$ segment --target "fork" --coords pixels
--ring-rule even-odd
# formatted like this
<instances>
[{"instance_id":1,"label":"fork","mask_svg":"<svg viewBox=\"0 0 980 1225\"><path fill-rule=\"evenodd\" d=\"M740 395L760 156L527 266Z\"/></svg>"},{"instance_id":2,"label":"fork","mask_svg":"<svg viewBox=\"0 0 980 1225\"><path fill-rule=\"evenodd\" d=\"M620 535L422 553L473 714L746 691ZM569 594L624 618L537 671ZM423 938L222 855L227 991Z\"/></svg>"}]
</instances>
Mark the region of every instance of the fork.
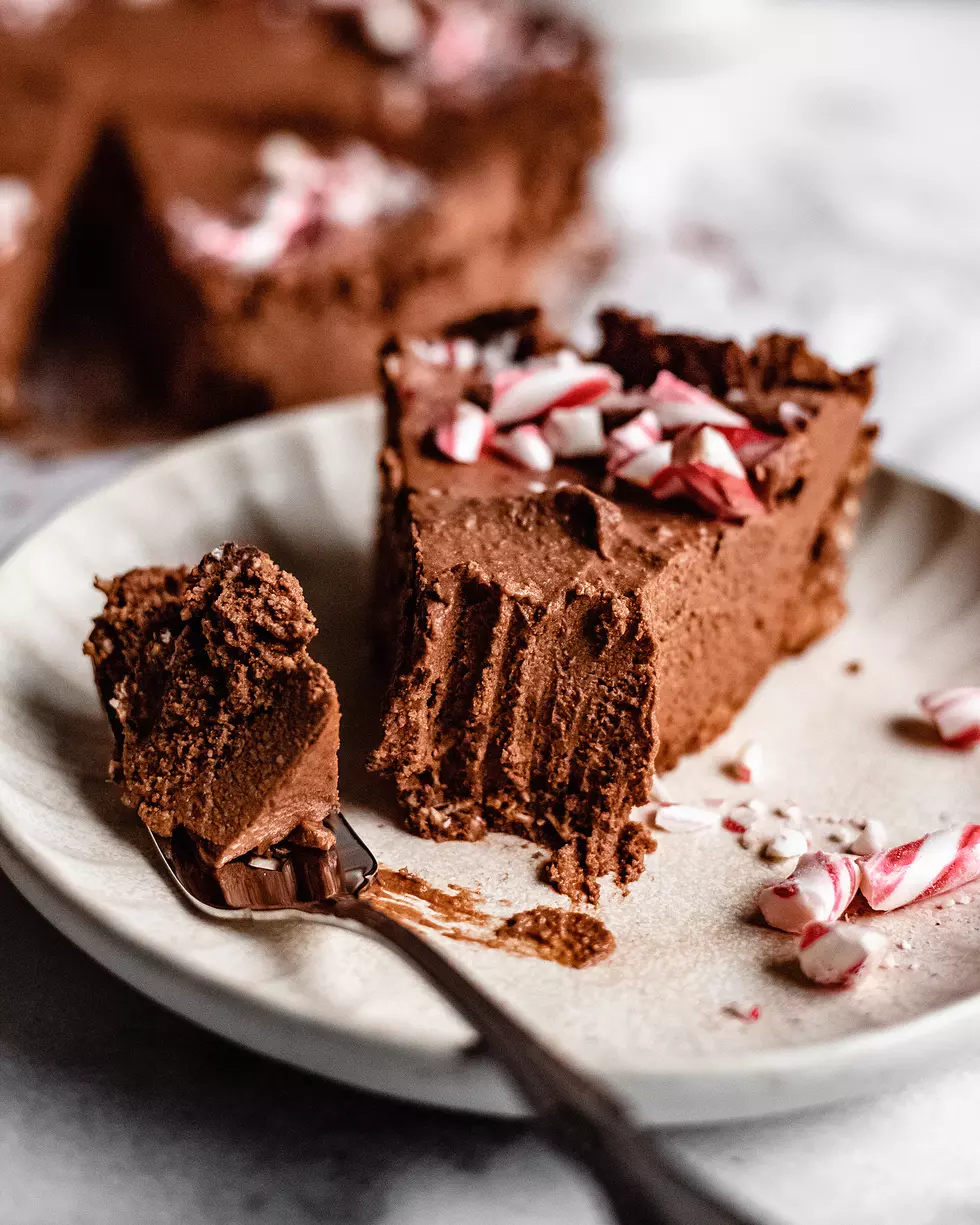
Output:
<instances>
[{"instance_id":1,"label":"fork","mask_svg":"<svg viewBox=\"0 0 980 1225\"><path fill-rule=\"evenodd\" d=\"M504 1068L535 1113L540 1128L555 1147L585 1167L605 1193L616 1221L623 1225L750 1225L750 1221L715 1195L693 1171L683 1170L656 1139L640 1130L624 1105L600 1084L562 1060L423 937L374 906L364 893L378 870L376 858L340 813L329 822L337 842L327 850L280 845L276 860L236 861L217 871L205 863L192 839L179 828L171 840L150 834L172 880L183 898L203 914L220 919L299 919L352 922L400 952L475 1029L498 1064Z\"/></svg>"}]
</instances>

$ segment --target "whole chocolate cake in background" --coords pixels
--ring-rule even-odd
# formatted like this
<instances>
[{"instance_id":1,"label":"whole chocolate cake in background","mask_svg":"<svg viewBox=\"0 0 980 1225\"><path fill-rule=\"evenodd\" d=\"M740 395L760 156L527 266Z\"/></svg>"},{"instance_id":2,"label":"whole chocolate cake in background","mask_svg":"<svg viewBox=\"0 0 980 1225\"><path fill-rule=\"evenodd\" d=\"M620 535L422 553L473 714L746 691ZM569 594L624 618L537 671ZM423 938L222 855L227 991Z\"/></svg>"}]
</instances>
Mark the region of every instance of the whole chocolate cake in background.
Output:
<instances>
[{"instance_id":1,"label":"whole chocolate cake in background","mask_svg":"<svg viewBox=\"0 0 980 1225\"><path fill-rule=\"evenodd\" d=\"M531 311L476 321L434 341L393 342L382 358L388 415L378 569L379 640L393 670L382 742L372 765L394 778L407 827L426 838L475 840L496 829L529 838L551 848L550 880L569 896L597 897L599 877L611 872L624 884L641 871L645 832L630 822L631 810L649 801L654 778L723 732L772 665L832 629L842 616L846 561L875 434L862 420L873 389L870 369L839 374L795 337L767 335L748 351L736 343L661 332L652 321L612 310L601 315L602 345L588 361L546 332Z\"/></svg>"},{"instance_id":2,"label":"whole chocolate cake in background","mask_svg":"<svg viewBox=\"0 0 980 1225\"><path fill-rule=\"evenodd\" d=\"M126 326L126 347L167 413L192 426L371 388L377 347L392 332L433 332L457 318L566 289L563 268L589 231L588 170L604 141L604 117L594 45L585 32L562 16L508 0L364 0L318 6L164 0L151 6L0 0L0 80L16 106L16 130L74 127L69 156L64 142L36 141L37 165L26 166L12 135L0 136L0 299L5 337L0 343L0 420L13 421L31 408L19 386L27 349L36 338L41 290L51 279L58 229L65 245L82 246ZM27 224L16 211L21 273L3 253L4 218L28 199L24 185L39 198L44 224Z\"/></svg>"}]
</instances>

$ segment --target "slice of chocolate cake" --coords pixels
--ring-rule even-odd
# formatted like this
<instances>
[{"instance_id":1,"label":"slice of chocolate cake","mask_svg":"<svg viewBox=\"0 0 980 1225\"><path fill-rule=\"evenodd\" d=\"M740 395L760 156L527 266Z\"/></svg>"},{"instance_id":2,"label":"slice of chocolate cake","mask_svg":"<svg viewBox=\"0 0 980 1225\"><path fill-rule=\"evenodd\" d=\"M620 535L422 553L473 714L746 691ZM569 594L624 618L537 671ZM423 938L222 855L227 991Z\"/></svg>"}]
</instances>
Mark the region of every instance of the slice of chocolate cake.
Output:
<instances>
[{"instance_id":1,"label":"slice of chocolate cake","mask_svg":"<svg viewBox=\"0 0 980 1225\"><path fill-rule=\"evenodd\" d=\"M551 880L568 894L596 896L598 876L637 872L639 835L629 821L631 809L650 800L652 777L721 734L773 663L833 628L843 613L844 560L869 463L873 430L862 423L873 385L869 368L840 375L796 338L770 335L748 351L737 344L663 333L650 321L607 311L601 350L588 362L544 333L530 314L481 321L438 342L393 342L382 356L389 431L384 453L379 575L382 646L395 657L383 738L372 765L394 777L407 826L426 837L476 839L493 829L529 837L553 849Z\"/></svg>"},{"instance_id":2,"label":"slice of chocolate cake","mask_svg":"<svg viewBox=\"0 0 980 1225\"><path fill-rule=\"evenodd\" d=\"M335 688L325 669L311 658L307 649L317 630L298 582L257 549L227 544L204 557L195 569L148 567L97 584L107 601L85 646L116 741L110 776L120 785L122 798L158 836L172 837L179 828L188 831L213 864L221 865L252 851L262 852L284 840L324 847L334 840L322 823L339 809L337 762L340 714Z\"/></svg>"}]
</instances>

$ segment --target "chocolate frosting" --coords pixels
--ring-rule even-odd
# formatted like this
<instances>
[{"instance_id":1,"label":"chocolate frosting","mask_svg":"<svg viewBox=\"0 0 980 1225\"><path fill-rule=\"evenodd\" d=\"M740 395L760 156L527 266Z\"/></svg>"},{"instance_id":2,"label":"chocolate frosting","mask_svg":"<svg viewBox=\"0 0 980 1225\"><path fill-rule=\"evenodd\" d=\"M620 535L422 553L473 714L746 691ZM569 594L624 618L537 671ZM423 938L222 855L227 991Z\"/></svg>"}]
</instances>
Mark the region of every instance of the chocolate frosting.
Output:
<instances>
[{"instance_id":1,"label":"chocolate frosting","mask_svg":"<svg viewBox=\"0 0 980 1225\"><path fill-rule=\"evenodd\" d=\"M150 567L96 584L106 595L106 606L85 646L116 741L110 776L120 785L122 798L157 835L170 836L179 825L198 838L218 865L291 836L316 846L324 842L323 819L338 809L337 758L340 714L335 688L324 668L313 661L306 649L317 631L298 582L258 549L228 544L206 556L195 569Z\"/></svg>"}]
</instances>

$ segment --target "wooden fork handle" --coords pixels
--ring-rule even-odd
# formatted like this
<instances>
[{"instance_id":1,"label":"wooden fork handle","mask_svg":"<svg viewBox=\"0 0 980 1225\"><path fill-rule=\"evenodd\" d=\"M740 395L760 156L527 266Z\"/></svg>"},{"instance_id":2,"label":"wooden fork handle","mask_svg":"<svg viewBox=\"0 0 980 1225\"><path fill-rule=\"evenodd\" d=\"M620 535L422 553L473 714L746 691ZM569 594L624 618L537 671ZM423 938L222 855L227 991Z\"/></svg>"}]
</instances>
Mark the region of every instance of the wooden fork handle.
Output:
<instances>
[{"instance_id":1,"label":"wooden fork handle","mask_svg":"<svg viewBox=\"0 0 980 1225\"><path fill-rule=\"evenodd\" d=\"M348 898L335 905L335 915L357 921L408 959L478 1032L495 1060L506 1070L533 1109L545 1133L560 1150L588 1168L605 1193L619 1225L750 1225L747 1221L696 1184L692 1174L681 1174L654 1138L640 1130L621 1103L597 1083L565 1063L427 941L405 926L360 898Z\"/></svg>"}]
</instances>

